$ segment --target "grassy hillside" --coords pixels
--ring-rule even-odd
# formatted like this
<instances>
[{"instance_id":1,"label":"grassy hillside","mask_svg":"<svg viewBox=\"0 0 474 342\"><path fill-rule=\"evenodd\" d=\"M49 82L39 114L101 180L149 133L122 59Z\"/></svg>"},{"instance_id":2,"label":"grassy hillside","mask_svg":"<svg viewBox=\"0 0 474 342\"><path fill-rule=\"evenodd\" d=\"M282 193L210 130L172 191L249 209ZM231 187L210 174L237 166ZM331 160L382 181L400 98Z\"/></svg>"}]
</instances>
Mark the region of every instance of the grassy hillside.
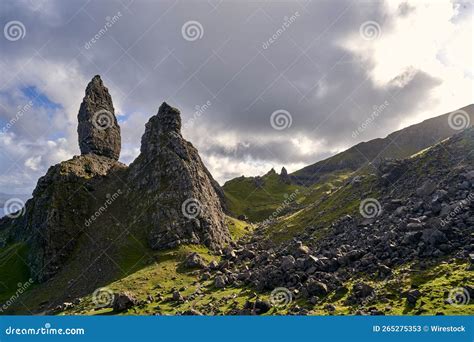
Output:
<instances>
[{"instance_id":1,"label":"grassy hillside","mask_svg":"<svg viewBox=\"0 0 474 342\"><path fill-rule=\"evenodd\" d=\"M138 297L152 292L148 286L158 285L164 289L170 289L183 286L190 287L197 279L191 270L186 270L179 266L186 255L191 252L197 252L208 262L214 260L219 261L219 257L212 254L207 248L200 246L182 246L175 249L163 251L155 251L147 247L143 236L121 235L107 251L107 255L95 250L96 258L104 257L114 272L109 269L96 269L90 265L84 269L83 258L73 255L70 261L58 275L47 282L30 286L21 297L21 301L14 301L7 312L11 314L22 314L30 312L28 308L35 312L44 312L53 309L67 298L83 297L87 300L73 311L80 312L89 308L91 304L91 292L89 288L76 288L75 280L82 277L92 276L94 288L109 287L113 290L136 289ZM22 244L14 244L0 249L0 285L5 284L0 291L0 302L6 301L17 291L19 282L25 283L29 278L28 268L23 260L26 256L26 246ZM252 225L228 216L227 221L228 227L234 241L236 241L252 232L254 228ZM104 273L99 277L98 271Z\"/></svg>"},{"instance_id":2,"label":"grassy hillside","mask_svg":"<svg viewBox=\"0 0 474 342\"><path fill-rule=\"evenodd\" d=\"M22 287L21 284L27 283L30 277L28 268L26 263L27 247L24 243L17 243L0 249L0 302L7 301L11 296L15 294L18 289Z\"/></svg>"},{"instance_id":3,"label":"grassy hillside","mask_svg":"<svg viewBox=\"0 0 474 342\"><path fill-rule=\"evenodd\" d=\"M317 181L323 175L343 170L348 170L355 171L370 162L374 163L381 158L406 158L416 153L457 133L450 125L449 113L437 117L426 120L422 122L392 133L386 137L360 143L334 156L306 167L293 173L292 176L301 184L309 185ZM474 105L470 105L460 109L468 114L471 124L474 124Z\"/></svg>"},{"instance_id":4,"label":"grassy hillside","mask_svg":"<svg viewBox=\"0 0 474 342\"><path fill-rule=\"evenodd\" d=\"M303 187L291 184L287 184L281 181L279 176L276 172L272 171L261 177L260 181L253 177L240 177L232 180L225 183L223 187L228 205L230 210L236 217L240 215L245 215L253 222L257 222L265 220L275 212L287 198L299 190L303 190ZM261 182L261 187L256 184Z\"/></svg>"},{"instance_id":5,"label":"grassy hillside","mask_svg":"<svg viewBox=\"0 0 474 342\"><path fill-rule=\"evenodd\" d=\"M449 126L449 113L422 122L393 133L385 138L376 139L358 144L334 156L306 167L291 174L292 181L290 185L281 181L278 174L273 170L261 177L239 177L226 182L223 187L229 209L234 216L245 215L253 222L260 222L266 219L276 211L290 194L298 191L295 205L288 206L276 215L278 217L288 213L293 213L301 205L308 205L320 201L320 199L336 190L344 181L355 174L368 174L376 170L368 165L368 161L375 162L381 158L396 159L407 158L449 137L458 132ZM474 104L462 108L471 118L471 122L474 122Z\"/></svg>"}]
</instances>

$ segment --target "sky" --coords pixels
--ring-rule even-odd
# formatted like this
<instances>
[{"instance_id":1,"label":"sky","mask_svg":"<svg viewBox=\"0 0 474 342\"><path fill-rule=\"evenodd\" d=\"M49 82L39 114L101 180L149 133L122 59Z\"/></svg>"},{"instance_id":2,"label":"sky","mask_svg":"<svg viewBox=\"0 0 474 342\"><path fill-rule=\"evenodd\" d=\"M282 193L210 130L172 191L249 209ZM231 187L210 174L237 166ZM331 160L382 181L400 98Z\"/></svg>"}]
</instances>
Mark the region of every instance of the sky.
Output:
<instances>
[{"instance_id":1,"label":"sky","mask_svg":"<svg viewBox=\"0 0 474 342\"><path fill-rule=\"evenodd\" d=\"M181 110L183 122L183 136L196 147L209 170L220 183L241 175L252 176L264 174L273 167L278 171L284 166L291 172L330 156L362 141L385 136L393 131L435 116L450 112L473 102L473 5L471 1L351 1L341 0L319 1L228 1L70 0L3 0L0 5L0 25L4 28L0 40L0 193L29 194L50 166L80 154L77 139L77 115L86 85L98 73L111 93L122 133L121 161L129 165L138 155L145 124L164 101Z\"/></svg>"}]
</instances>

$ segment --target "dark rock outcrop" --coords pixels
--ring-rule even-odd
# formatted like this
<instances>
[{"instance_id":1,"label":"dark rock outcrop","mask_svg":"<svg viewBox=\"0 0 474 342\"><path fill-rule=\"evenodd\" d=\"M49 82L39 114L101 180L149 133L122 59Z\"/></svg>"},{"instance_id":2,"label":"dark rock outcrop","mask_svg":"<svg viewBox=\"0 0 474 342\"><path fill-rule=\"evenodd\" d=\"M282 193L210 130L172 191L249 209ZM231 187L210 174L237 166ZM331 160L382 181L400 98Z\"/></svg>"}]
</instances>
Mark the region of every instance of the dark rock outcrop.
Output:
<instances>
[{"instance_id":1,"label":"dark rock outcrop","mask_svg":"<svg viewBox=\"0 0 474 342\"><path fill-rule=\"evenodd\" d=\"M281 172L279 178L282 183L289 184L291 183L291 179L285 167L282 167Z\"/></svg>"},{"instance_id":2,"label":"dark rock outcrop","mask_svg":"<svg viewBox=\"0 0 474 342\"><path fill-rule=\"evenodd\" d=\"M124 169L126 166L112 159L92 154L76 156L71 159L50 167L47 174L39 179L32 198L26 203L25 214L16 219L5 218L0 225L9 228L9 240L18 241L26 241L29 245L29 252L28 261L32 277L36 281L42 282L52 277L61 267L73 251L78 239L88 226L87 221L101 205L96 204L93 195L94 189L104 186L100 180L114 170Z\"/></svg>"},{"instance_id":3,"label":"dark rock outcrop","mask_svg":"<svg viewBox=\"0 0 474 342\"><path fill-rule=\"evenodd\" d=\"M118 161L120 155L121 143L120 128L117 121L111 97L107 89L103 84L101 78L97 75L91 80L86 89L85 95L78 114L78 129L77 129L81 154L94 154L111 158Z\"/></svg>"},{"instance_id":4,"label":"dark rock outcrop","mask_svg":"<svg viewBox=\"0 0 474 342\"><path fill-rule=\"evenodd\" d=\"M191 244L203 244L214 250L222 248L224 244L230 240L220 199L215 190L215 182L202 162L196 149L182 137L180 112L164 102L160 107L158 113L149 120L142 138L141 155L130 165L129 176L132 192L141 197L146 193L153 197L152 205L140 201L138 210L145 212L142 223L150 226L149 241L152 248L171 248L184 243Z\"/></svg>"},{"instance_id":5,"label":"dark rock outcrop","mask_svg":"<svg viewBox=\"0 0 474 342\"><path fill-rule=\"evenodd\" d=\"M181 244L203 244L214 250L218 250L231 240L218 191L220 187L203 164L196 149L180 135L181 120L179 111L163 102L158 113L149 120L142 138L141 155L128 167L117 161L120 151L120 129L113 114L112 100L100 77L96 75L89 84L79 112L79 139L82 155L52 166L44 176L40 178L32 198L26 204L24 215L16 218L0 218L0 230L7 243L23 242L28 245L28 262L32 277L35 281L44 282L59 273L67 263L86 264L90 273L96 273L92 281L84 276L83 289L94 286L91 282L101 278L108 279L116 267L97 250L120 253L119 248L127 245L127 235L148 237L149 246L156 249L175 247ZM110 127L102 129L92 122L96 111L107 110L111 115Z\"/></svg>"}]
</instances>

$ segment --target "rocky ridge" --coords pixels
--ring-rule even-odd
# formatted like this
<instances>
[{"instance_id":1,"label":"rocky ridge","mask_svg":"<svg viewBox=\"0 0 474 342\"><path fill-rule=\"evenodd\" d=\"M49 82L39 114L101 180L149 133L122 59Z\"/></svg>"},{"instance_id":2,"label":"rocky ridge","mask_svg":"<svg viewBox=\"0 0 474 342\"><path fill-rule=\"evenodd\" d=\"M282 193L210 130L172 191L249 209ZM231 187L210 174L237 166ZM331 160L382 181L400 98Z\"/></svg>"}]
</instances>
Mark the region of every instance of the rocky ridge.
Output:
<instances>
[{"instance_id":1,"label":"rocky ridge","mask_svg":"<svg viewBox=\"0 0 474 342\"><path fill-rule=\"evenodd\" d=\"M224 254L224 260L217 267L216 281L223 286L250 286L259 291L271 291L277 288L287 288L295 298L301 298L314 304L331 293L351 293L347 300L348 305L387 300L371 286L364 283L356 283L352 289L345 286L356 273L378 281L393 279L393 271L402 266L415 262L420 266L448 258L468 261L474 250L474 239L472 232L474 221L474 129L470 128L451 138L446 142L436 145L419 157L400 160L385 161L380 164L378 174L358 176L346 184L347 194L359 200L368 197L371 201L365 208L361 205L360 212L347 214L337 219L328 227L315 225L306 227L303 232L287 243L276 244L266 238L264 227L248 240L242 241ZM474 285L472 281L464 286L474 296ZM326 233L321 237L315 238L314 234L321 230ZM364 183L370 184L372 191L367 193ZM234 312L239 315L245 312L245 308ZM378 198L369 198L376 192ZM382 314L375 311L371 314ZM303 310L299 314L308 313Z\"/></svg>"},{"instance_id":2,"label":"rocky ridge","mask_svg":"<svg viewBox=\"0 0 474 342\"><path fill-rule=\"evenodd\" d=\"M40 178L32 198L26 203L25 214L17 218L4 217L0 221L0 231L7 232L7 243L22 242L29 246L28 261L33 279L39 282L46 281L61 271L66 264L74 261L71 257L76 249L81 249L75 255L90 263L90 269L96 269L99 275L112 267L109 260L102 255L98 255L97 251L111 249L114 240L131 233L137 236L147 236L148 246L154 249L161 249L175 247L181 244L202 244L214 250L222 249L230 240L218 191L219 187L202 162L196 149L181 136L181 120L179 111L163 102L157 115L150 118L142 138L141 154L129 167L117 161L120 154L120 128L115 117L111 96L99 76L95 76L89 84L78 114L78 134L82 155L52 166L44 176Z\"/></svg>"}]
</instances>

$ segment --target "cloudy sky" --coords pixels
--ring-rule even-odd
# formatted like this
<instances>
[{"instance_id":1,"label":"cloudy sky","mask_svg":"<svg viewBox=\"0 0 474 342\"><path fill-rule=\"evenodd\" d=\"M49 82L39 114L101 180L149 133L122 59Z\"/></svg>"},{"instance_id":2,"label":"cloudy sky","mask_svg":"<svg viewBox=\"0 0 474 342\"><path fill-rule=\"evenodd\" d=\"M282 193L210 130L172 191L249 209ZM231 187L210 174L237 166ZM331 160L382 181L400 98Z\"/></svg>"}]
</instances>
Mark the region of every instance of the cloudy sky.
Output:
<instances>
[{"instance_id":1,"label":"cloudy sky","mask_svg":"<svg viewBox=\"0 0 474 342\"><path fill-rule=\"evenodd\" d=\"M77 138L77 113L88 81L96 74L100 74L112 95L122 130L122 161L128 164L138 155L140 140L146 122L164 100L180 109L183 117L185 138L197 147L205 163L219 183L243 174L250 176L264 173L272 167L279 169L284 165L291 172L363 141L384 136L397 129L430 117L446 113L473 102L472 39L472 1L349 1L341 0L319 1L173 1L123 0L119 1L3 0L0 6L0 21L3 31L0 42L0 193L29 193L48 167L79 153ZM360 128L375 111L377 115L368 127Z\"/></svg>"}]
</instances>

